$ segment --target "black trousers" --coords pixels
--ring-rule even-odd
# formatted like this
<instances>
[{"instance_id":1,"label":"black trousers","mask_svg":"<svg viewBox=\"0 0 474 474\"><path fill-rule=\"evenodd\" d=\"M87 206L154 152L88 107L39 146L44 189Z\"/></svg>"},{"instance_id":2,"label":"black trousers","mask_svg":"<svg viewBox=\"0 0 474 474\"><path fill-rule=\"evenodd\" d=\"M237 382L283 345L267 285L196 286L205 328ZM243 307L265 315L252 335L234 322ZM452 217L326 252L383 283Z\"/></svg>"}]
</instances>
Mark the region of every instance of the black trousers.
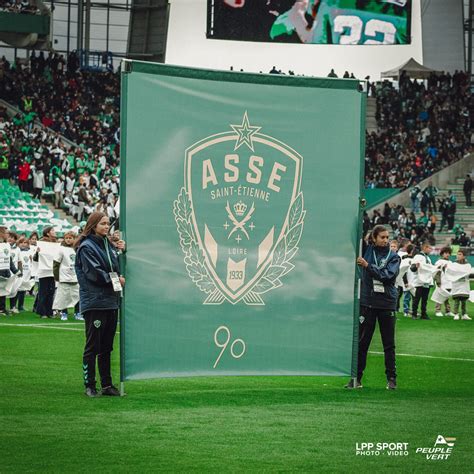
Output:
<instances>
[{"instance_id":1,"label":"black trousers","mask_svg":"<svg viewBox=\"0 0 474 474\"><path fill-rule=\"evenodd\" d=\"M16 303L17 301L18 306L17 306L20 311L20 309L23 310L24 308L24 303L25 299L26 291L18 291L17 295L16 299L17 297Z\"/></svg>"},{"instance_id":2,"label":"black trousers","mask_svg":"<svg viewBox=\"0 0 474 474\"><path fill-rule=\"evenodd\" d=\"M96 370L96 358L97 361L102 387L104 387L112 385L111 368L111 353L113 349L113 345L114 337L116 332L118 316L118 310L92 310L84 312L83 316L85 320L85 330L86 340L83 357L83 365L84 383L86 387L96 387L96 382L95 378Z\"/></svg>"},{"instance_id":3,"label":"black trousers","mask_svg":"<svg viewBox=\"0 0 474 474\"><path fill-rule=\"evenodd\" d=\"M26 291L18 291L16 296L10 298L10 308L13 309L17 306L18 309L24 309L24 303Z\"/></svg>"},{"instance_id":4,"label":"black trousers","mask_svg":"<svg viewBox=\"0 0 474 474\"><path fill-rule=\"evenodd\" d=\"M39 287L38 291L36 307L35 312L41 316L52 316L53 312L53 305L55 290L55 282L54 277L45 277L43 278L39 278Z\"/></svg>"},{"instance_id":5,"label":"black trousers","mask_svg":"<svg viewBox=\"0 0 474 474\"><path fill-rule=\"evenodd\" d=\"M397 304L396 311L399 312L400 308L400 301L402 297L404 292L404 288L401 286L400 285L397 289L398 293L397 300Z\"/></svg>"},{"instance_id":6,"label":"black trousers","mask_svg":"<svg viewBox=\"0 0 474 474\"><path fill-rule=\"evenodd\" d=\"M431 212L433 208L434 212L438 211L436 209L436 201L435 197L431 197L429 200L429 211Z\"/></svg>"},{"instance_id":7,"label":"black trousers","mask_svg":"<svg viewBox=\"0 0 474 474\"><path fill-rule=\"evenodd\" d=\"M417 318L418 308L421 300L421 317L424 318L427 316L427 305L430 288L420 287L416 287L416 291L413 300L412 313L412 317Z\"/></svg>"},{"instance_id":8,"label":"black trousers","mask_svg":"<svg viewBox=\"0 0 474 474\"><path fill-rule=\"evenodd\" d=\"M384 351L385 367L385 371L387 379L396 377L395 346L395 328L396 318L393 311L384 309L370 308L361 305L360 312L359 337L358 364L358 380L361 380L366 366L367 356L368 350L375 330L377 319L378 321Z\"/></svg>"},{"instance_id":9,"label":"black trousers","mask_svg":"<svg viewBox=\"0 0 474 474\"><path fill-rule=\"evenodd\" d=\"M470 192L464 192L466 201L466 205L468 206L472 206L472 191Z\"/></svg>"}]
</instances>

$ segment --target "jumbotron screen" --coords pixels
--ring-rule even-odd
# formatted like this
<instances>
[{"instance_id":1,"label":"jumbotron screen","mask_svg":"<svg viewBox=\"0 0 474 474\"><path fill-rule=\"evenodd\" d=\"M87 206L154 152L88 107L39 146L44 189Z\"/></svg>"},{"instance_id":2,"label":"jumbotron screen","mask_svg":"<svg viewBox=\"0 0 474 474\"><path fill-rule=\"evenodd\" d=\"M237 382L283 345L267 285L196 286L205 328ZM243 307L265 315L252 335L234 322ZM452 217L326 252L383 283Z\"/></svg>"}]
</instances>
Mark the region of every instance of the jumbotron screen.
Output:
<instances>
[{"instance_id":1,"label":"jumbotron screen","mask_svg":"<svg viewBox=\"0 0 474 474\"><path fill-rule=\"evenodd\" d=\"M243 41L319 44L360 45L385 45L407 44L411 42L410 28L411 24L411 0L208 0L208 15L207 38Z\"/></svg>"}]
</instances>

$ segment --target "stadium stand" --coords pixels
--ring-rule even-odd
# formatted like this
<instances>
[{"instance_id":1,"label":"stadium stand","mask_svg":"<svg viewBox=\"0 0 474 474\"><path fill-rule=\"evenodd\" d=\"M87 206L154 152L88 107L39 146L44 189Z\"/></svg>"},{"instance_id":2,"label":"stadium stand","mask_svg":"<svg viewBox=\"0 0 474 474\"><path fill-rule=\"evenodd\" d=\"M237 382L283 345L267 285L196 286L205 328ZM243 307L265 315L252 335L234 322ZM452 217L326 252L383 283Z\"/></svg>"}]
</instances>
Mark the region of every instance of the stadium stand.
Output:
<instances>
[{"instance_id":1,"label":"stadium stand","mask_svg":"<svg viewBox=\"0 0 474 474\"><path fill-rule=\"evenodd\" d=\"M111 73L78 72L77 55L71 54L66 62L63 57L52 53L46 57L41 53L31 55L28 69L16 64L13 68L3 62L4 81L0 81L0 97L8 102L8 107L0 115L0 131L3 135L1 142L7 153L8 177L23 190L53 201L56 208L62 209L79 221L86 217L95 209L105 210L112 219L117 219L116 211L119 189L119 131L118 127L119 75ZM44 173L44 183L35 177Z\"/></svg>"},{"instance_id":2,"label":"stadium stand","mask_svg":"<svg viewBox=\"0 0 474 474\"><path fill-rule=\"evenodd\" d=\"M80 71L77 53L71 53L68 58L52 53L46 55L32 52L26 66L0 61L0 67L4 80L0 82L0 97L16 108L17 113L12 117L7 115L0 119L0 128L8 140L3 145L9 147L9 175L13 183L18 183L23 190L33 192L33 178L39 169L43 169L45 182L40 194L80 221L97 208L106 211L112 220L117 218L117 203L120 185L119 168L119 73ZM432 74L425 84L402 76L398 84L387 81L371 83L367 91L376 105L375 117L377 128L366 133L366 188L405 188L412 187L441 169L462 158L472 150L471 131L472 96L467 75L461 71L454 74ZM376 212L370 221L372 225L382 222L391 224L395 237L407 237L417 242L424 238L445 242L451 240L454 221L449 226L449 233L439 233L439 225L442 219L438 204L437 213L421 215L416 212L410 220L410 209L400 207ZM456 229L463 228L470 239L470 209L458 210L456 217ZM22 182L21 169L26 161L30 167L28 181ZM459 204L463 205L463 195L456 196ZM440 190L437 200L449 190ZM458 182L452 189L456 195Z\"/></svg>"},{"instance_id":3,"label":"stadium stand","mask_svg":"<svg viewBox=\"0 0 474 474\"><path fill-rule=\"evenodd\" d=\"M30 193L20 191L18 187L10 184L8 180L0 180L0 226L6 227L10 230L19 233L24 233L28 235L35 230L41 234L44 227L53 225L60 237L67 231L72 230L77 231L77 226L74 228L68 220L59 218L58 214L53 213L46 205L42 205L39 200L31 198Z\"/></svg>"},{"instance_id":4,"label":"stadium stand","mask_svg":"<svg viewBox=\"0 0 474 474\"><path fill-rule=\"evenodd\" d=\"M366 135L366 188L408 188L462 158L472 150L471 137L471 117L473 106L468 74L457 71L454 75L446 74L431 74L426 84L412 80L402 75L397 88L388 80L371 85L377 105L376 118L378 130Z\"/></svg>"},{"instance_id":5,"label":"stadium stand","mask_svg":"<svg viewBox=\"0 0 474 474\"><path fill-rule=\"evenodd\" d=\"M0 0L0 11L4 11L14 13L30 14L34 14L39 11L33 0Z\"/></svg>"}]
</instances>

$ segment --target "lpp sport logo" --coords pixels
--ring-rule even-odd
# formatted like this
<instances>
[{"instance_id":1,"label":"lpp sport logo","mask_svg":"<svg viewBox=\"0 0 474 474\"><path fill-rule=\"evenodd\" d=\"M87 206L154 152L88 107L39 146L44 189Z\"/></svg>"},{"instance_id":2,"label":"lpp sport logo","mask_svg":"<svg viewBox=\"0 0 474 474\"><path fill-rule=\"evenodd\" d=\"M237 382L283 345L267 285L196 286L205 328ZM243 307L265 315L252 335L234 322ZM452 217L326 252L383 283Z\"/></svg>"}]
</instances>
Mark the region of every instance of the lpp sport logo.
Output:
<instances>
[{"instance_id":1,"label":"lpp sport logo","mask_svg":"<svg viewBox=\"0 0 474 474\"><path fill-rule=\"evenodd\" d=\"M174 204L174 214L188 276L206 296L203 303L218 305L226 301L232 304L242 302L248 305L265 305L262 294L282 286L282 278L294 268L293 260L297 252L303 229L305 214L301 180L303 157L283 142L260 132L261 127L250 124L246 111L240 124L230 126L230 130L209 136L190 146L185 152L184 183Z\"/></svg>"},{"instance_id":2,"label":"lpp sport logo","mask_svg":"<svg viewBox=\"0 0 474 474\"><path fill-rule=\"evenodd\" d=\"M359 456L409 456L408 446L408 442L362 442L360 443L356 443L356 455Z\"/></svg>"}]
</instances>

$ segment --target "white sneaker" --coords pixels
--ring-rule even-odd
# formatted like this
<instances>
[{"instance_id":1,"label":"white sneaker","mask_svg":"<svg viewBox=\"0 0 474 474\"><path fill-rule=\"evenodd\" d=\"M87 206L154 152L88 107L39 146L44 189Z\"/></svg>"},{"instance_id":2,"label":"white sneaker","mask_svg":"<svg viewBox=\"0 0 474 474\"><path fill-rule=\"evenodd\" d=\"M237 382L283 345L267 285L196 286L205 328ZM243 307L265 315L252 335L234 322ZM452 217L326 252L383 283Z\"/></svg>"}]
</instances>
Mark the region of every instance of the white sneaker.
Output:
<instances>
[{"instance_id":1,"label":"white sneaker","mask_svg":"<svg viewBox=\"0 0 474 474\"><path fill-rule=\"evenodd\" d=\"M456 320L459 320L460 319L459 314L454 314L454 318L452 319Z\"/></svg>"},{"instance_id":2,"label":"white sneaker","mask_svg":"<svg viewBox=\"0 0 474 474\"><path fill-rule=\"evenodd\" d=\"M75 317L75 320L84 321L84 319L80 313L76 313L74 317Z\"/></svg>"},{"instance_id":3,"label":"white sneaker","mask_svg":"<svg viewBox=\"0 0 474 474\"><path fill-rule=\"evenodd\" d=\"M472 320L472 318L470 318L468 314L464 314L461 319L464 320Z\"/></svg>"},{"instance_id":4,"label":"white sneaker","mask_svg":"<svg viewBox=\"0 0 474 474\"><path fill-rule=\"evenodd\" d=\"M446 313L446 316L452 317L456 315L454 313L450 311L449 313Z\"/></svg>"},{"instance_id":5,"label":"white sneaker","mask_svg":"<svg viewBox=\"0 0 474 474\"><path fill-rule=\"evenodd\" d=\"M409 317L410 316L409 313L404 313L404 317Z\"/></svg>"},{"instance_id":6,"label":"white sneaker","mask_svg":"<svg viewBox=\"0 0 474 474\"><path fill-rule=\"evenodd\" d=\"M61 321L66 321L68 320L68 316L67 313L61 313Z\"/></svg>"},{"instance_id":7,"label":"white sneaker","mask_svg":"<svg viewBox=\"0 0 474 474\"><path fill-rule=\"evenodd\" d=\"M11 308L11 312L17 314L19 313L19 310L17 308L13 308L12 310Z\"/></svg>"},{"instance_id":8,"label":"white sneaker","mask_svg":"<svg viewBox=\"0 0 474 474\"><path fill-rule=\"evenodd\" d=\"M445 315L441 312L437 312L436 311L435 316L439 317L443 317Z\"/></svg>"}]
</instances>

